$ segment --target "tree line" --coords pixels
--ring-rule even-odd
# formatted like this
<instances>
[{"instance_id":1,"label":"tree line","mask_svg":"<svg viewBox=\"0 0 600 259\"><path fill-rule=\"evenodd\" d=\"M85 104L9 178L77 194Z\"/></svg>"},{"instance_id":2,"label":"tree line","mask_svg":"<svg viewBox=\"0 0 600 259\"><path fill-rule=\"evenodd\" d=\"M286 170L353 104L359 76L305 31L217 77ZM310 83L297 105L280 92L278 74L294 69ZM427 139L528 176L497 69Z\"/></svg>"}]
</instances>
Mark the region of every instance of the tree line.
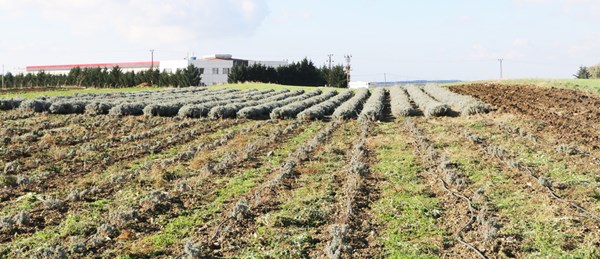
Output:
<instances>
[{"instance_id":1,"label":"tree line","mask_svg":"<svg viewBox=\"0 0 600 259\"><path fill-rule=\"evenodd\" d=\"M291 64L275 68L259 64L248 65L244 64L237 64L233 66L229 74L228 79L229 83L257 82L268 83L273 83L286 85L309 86L322 86L327 85L333 87L344 88L348 87L347 77L345 72L343 66L339 65L334 66L330 69L324 65L322 68L317 68L312 61L306 58L298 62L292 62Z\"/></svg>"},{"instance_id":2,"label":"tree line","mask_svg":"<svg viewBox=\"0 0 600 259\"><path fill-rule=\"evenodd\" d=\"M125 72L118 66L113 67L109 69L105 67L84 68L76 67L71 69L68 74L53 75L42 71L35 73L20 74L14 75L9 72L4 76L4 88L11 88L55 87L66 86L92 87L107 88L115 88L132 87L141 85L164 86L183 87L200 85L202 70L190 64L186 69L178 69L173 73L161 72L157 69L135 72L131 71Z\"/></svg>"},{"instance_id":3,"label":"tree line","mask_svg":"<svg viewBox=\"0 0 600 259\"><path fill-rule=\"evenodd\" d=\"M588 67L584 66L580 66L580 67L576 74L572 75L576 78L579 79L600 79L600 64L597 65Z\"/></svg>"}]
</instances>

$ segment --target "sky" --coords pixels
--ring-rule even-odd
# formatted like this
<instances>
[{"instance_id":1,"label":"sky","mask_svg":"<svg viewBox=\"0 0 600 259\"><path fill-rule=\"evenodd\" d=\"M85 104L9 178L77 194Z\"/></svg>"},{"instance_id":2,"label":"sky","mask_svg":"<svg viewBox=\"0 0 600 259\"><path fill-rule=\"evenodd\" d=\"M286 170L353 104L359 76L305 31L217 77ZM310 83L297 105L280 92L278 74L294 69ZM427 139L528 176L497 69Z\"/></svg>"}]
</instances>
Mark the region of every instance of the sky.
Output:
<instances>
[{"instance_id":1,"label":"sky","mask_svg":"<svg viewBox=\"0 0 600 259\"><path fill-rule=\"evenodd\" d=\"M4 65L6 71L17 71L29 65L41 65L141 61L150 61L150 49L154 49L154 60L181 59L189 55L199 56L218 53L228 53L238 58L298 61L305 57L312 59L317 66L325 65L329 54L333 54L334 65L344 63L344 55L351 55L352 81L446 80L450 79L465 80L498 79L500 75L500 63L497 59L503 58L503 74L505 78L571 78L580 65L589 66L600 63L600 30L596 24L600 24L600 0L311 0L18 0L0 0L0 63Z\"/></svg>"}]
</instances>

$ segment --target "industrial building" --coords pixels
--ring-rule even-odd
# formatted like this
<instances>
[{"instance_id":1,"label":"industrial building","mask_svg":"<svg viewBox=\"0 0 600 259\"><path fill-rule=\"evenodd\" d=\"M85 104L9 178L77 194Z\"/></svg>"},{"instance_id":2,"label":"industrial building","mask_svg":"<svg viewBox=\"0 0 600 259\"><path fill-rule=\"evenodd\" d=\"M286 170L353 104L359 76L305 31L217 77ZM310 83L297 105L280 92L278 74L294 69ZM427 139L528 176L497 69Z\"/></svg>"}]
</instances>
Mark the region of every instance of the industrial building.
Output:
<instances>
[{"instance_id":1,"label":"industrial building","mask_svg":"<svg viewBox=\"0 0 600 259\"><path fill-rule=\"evenodd\" d=\"M136 72L145 71L154 68L158 68L160 72L174 73L179 69L183 69L191 64L199 68L202 73L201 85L215 85L227 83L228 76L231 70L234 65L248 65L261 64L266 66L275 68L287 65L287 61L258 61L234 58L229 54L215 54L213 55L203 56L200 60L195 57L190 57L179 60L151 61L137 62L106 63L84 64L54 65L32 66L27 66L25 73L38 73L42 71L49 74L68 74L71 69L76 67L85 68L98 68L96 67L111 69L116 66L119 66L123 72L127 72L131 71Z\"/></svg>"},{"instance_id":2,"label":"industrial building","mask_svg":"<svg viewBox=\"0 0 600 259\"><path fill-rule=\"evenodd\" d=\"M58 75L63 74L68 74L70 70L77 67L83 68L104 68L111 69L116 66L120 67L123 72L127 72L131 71L136 72L145 71L158 66L160 62L156 61L149 61L145 62L130 62L108 63L79 64L57 65L26 66L26 74L31 73L38 73L42 71L48 74Z\"/></svg>"},{"instance_id":3,"label":"industrial building","mask_svg":"<svg viewBox=\"0 0 600 259\"><path fill-rule=\"evenodd\" d=\"M216 54L212 55L204 56L200 59L192 57L181 60L160 61L159 71L164 71L169 73L173 73L178 69L184 69L190 64L194 65L202 70L202 79L201 83L204 85L214 85L227 83L228 76L231 70L234 65L248 65L261 64L266 66L275 68L287 65L287 61L258 61L232 58L234 57L229 54Z\"/></svg>"}]
</instances>

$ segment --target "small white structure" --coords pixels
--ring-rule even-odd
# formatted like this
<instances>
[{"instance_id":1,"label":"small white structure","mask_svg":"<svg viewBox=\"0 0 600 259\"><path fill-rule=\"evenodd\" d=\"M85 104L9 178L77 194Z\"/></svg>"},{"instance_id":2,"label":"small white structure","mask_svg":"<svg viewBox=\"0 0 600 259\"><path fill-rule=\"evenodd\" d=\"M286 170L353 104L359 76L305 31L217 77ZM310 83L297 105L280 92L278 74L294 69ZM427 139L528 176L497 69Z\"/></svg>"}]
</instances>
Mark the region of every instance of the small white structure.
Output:
<instances>
[{"instance_id":1,"label":"small white structure","mask_svg":"<svg viewBox=\"0 0 600 259\"><path fill-rule=\"evenodd\" d=\"M373 87L373 84L371 82L355 81L351 81L348 86L349 86L350 89L363 88L368 88Z\"/></svg>"}]
</instances>

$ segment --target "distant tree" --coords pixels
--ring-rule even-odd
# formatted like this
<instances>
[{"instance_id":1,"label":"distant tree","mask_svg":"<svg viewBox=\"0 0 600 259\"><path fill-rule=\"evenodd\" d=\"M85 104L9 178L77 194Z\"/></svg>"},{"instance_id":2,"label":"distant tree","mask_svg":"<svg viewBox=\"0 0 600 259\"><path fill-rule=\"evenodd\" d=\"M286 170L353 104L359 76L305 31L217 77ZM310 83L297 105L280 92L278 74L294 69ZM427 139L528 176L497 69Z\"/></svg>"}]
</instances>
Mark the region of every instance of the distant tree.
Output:
<instances>
[{"instance_id":1,"label":"distant tree","mask_svg":"<svg viewBox=\"0 0 600 259\"><path fill-rule=\"evenodd\" d=\"M11 72L8 72L4 77L4 81L5 87L10 88L14 88L15 86L15 78Z\"/></svg>"},{"instance_id":2,"label":"distant tree","mask_svg":"<svg viewBox=\"0 0 600 259\"><path fill-rule=\"evenodd\" d=\"M597 64L597 65L589 67L588 66L588 71L590 74L591 75L590 78L596 79L600 79L600 64Z\"/></svg>"},{"instance_id":3,"label":"distant tree","mask_svg":"<svg viewBox=\"0 0 600 259\"><path fill-rule=\"evenodd\" d=\"M346 74L343 66L341 65L334 65L331 70L328 67L324 66L321 68L322 76L325 80L327 85L331 87L340 88L347 88L348 84Z\"/></svg>"},{"instance_id":4,"label":"distant tree","mask_svg":"<svg viewBox=\"0 0 600 259\"><path fill-rule=\"evenodd\" d=\"M189 64L182 72L185 79L188 84L186 85L181 85L184 86L199 86L201 81L201 77L202 71L197 67L192 64Z\"/></svg>"},{"instance_id":5,"label":"distant tree","mask_svg":"<svg viewBox=\"0 0 600 259\"><path fill-rule=\"evenodd\" d=\"M123 73L120 67L118 66L114 66L109 73L109 85L114 88L117 87L122 87L123 85Z\"/></svg>"},{"instance_id":6,"label":"distant tree","mask_svg":"<svg viewBox=\"0 0 600 259\"><path fill-rule=\"evenodd\" d=\"M575 78L580 79L589 79L591 76L590 72L588 71L587 67L581 65L577 73L573 75Z\"/></svg>"},{"instance_id":7,"label":"distant tree","mask_svg":"<svg viewBox=\"0 0 600 259\"><path fill-rule=\"evenodd\" d=\"M248 76L247 78L248 70L248 66L244 64L235 64L231 69L229 74L228 77L228 83L239 83L248 81Z\"/></svg>"}]
</instances>

